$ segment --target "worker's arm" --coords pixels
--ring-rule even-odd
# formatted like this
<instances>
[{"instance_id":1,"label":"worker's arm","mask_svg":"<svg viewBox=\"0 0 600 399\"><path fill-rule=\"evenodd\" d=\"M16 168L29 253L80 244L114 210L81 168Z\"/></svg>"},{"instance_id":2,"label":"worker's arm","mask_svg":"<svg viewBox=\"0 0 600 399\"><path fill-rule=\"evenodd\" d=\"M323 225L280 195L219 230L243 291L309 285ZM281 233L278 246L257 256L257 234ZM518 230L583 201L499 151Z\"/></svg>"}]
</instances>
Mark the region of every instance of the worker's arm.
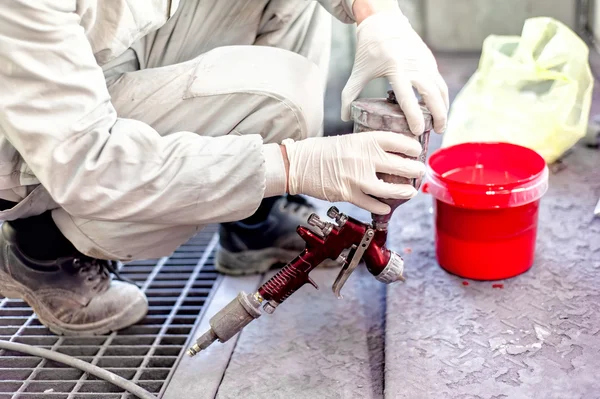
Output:
<instances>
[{"instance_id":1,"label":"worker's arm","mask_svg":"<svg viewBox=\"0 0 600 399\"><path fill-rule=\"evenodd\" d=\"M87 11L79 9L84 2L41 0L11 0L3 3L0 19L0 131L18 151L36 176L57 203L72 215L90 219L177 224L201 224L241 219L253 213L265 195L282 194L285 190L284 168L279 147L275 145L263 145L261 136L255 135L214 138L200 136L191 132L181 132L162 137L148 125L134 120L118 118L109 96L101 69L97 64L79 18ZM276 175L274 179L267 179L267 170Z\"/></svg>"},{"instance_id":2,"label":"worker's arm","mask_svg":"<svg viewBox=\"0 0 600 399\"><path fill-rule=\"evenodd\" d=\"M355 59L352 74L342 93L342 120L350 120L350 105L370 81L377 78L384 77L388 79L395 93L396 97L406 116L412 131L416 134L422 133L424 128L424 119L412 87L417 89L433 116L435 129L439 134L445 130L449 105L448 90L446 83L440 74L433 54L414 29L400 9L397 0L319 0L329 12L343 22L357 22L357 43Z\"/></svg>"}]
</instances>

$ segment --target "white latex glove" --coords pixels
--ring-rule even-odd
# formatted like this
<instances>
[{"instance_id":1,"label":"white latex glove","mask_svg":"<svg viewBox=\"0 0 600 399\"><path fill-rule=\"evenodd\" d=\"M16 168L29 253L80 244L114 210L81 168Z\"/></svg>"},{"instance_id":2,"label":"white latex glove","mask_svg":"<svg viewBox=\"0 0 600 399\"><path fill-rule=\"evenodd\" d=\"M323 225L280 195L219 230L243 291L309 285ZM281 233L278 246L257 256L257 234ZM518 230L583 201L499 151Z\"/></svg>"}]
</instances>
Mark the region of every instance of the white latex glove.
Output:
<instances>
[{"instance_id":1,"label":"white latex glove","mask_svg":"<svg viewBox=\"0 0 600 399\"><path fill-rule=\"evenodd\" d=\"M357 48L352 73L342 93L342 120L346 121L350 120L350 106L369 82L376 78L387 77L394 91L398 102L406 116L412 132L416 135L422 134L424 130L424 119L412 86L416 87L434 117L434 131L441 133L445 130L449 105L448 88L438 70L436 60L428 47L414 30L405 16L399 9L372 14L359 24L357 30Z\"/></svg>"},{"instance_id":2,"label":"white latex glove","mask_svg":"<svg viewBox=\"0 0 600 399\"><path fill-rule=\"evenodd\" d=\"M424 164L418 161L407 159L392 153L402 153L412 157L418 156L422 151L421 145L415 140L400 134L389 132L366 132L339 136L311 138L295 142L289 138L283 141L289 162L288 189L289 194L303 194L332 202L349 202L373 213L384 215L391 211L389 206L370 196L391 199L409 199L418 193L412 185L390 184L378 179L376 172L384 173L413 178L422 176L426 170Z\"/></svg>"}]
</instances>

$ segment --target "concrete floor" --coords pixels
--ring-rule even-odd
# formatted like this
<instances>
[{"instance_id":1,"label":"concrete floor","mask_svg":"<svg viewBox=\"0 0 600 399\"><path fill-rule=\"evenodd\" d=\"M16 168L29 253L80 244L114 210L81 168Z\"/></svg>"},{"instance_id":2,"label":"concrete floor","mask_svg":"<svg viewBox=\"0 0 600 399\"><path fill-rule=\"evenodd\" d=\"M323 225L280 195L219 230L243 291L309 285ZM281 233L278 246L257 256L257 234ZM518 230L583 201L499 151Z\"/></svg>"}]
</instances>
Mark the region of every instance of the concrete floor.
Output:
<instances>
[{"instance_id":1,"label":"concrete floor","mask_svg":"<svg viewBox=\"0 0 600 399\"><path fill-rule=\"evenodd\" d=\"M596 374L600 367L600 219L593 217L593 209L600 196L600 151L578 146L564 160L563 169L551 175L549 191L542 201L536 263L528 273L502 283L503 289L493 288L491 282L471 282L465 287L462 279L444 272L437 264L434 253L431 197L421 194L398 209L391 223L390 246L405 257L408 282L390 287L381 285L362 269L348 281L343 300L336 300L330 289L338 270L318 270L312 275L322 289L306 286L288 300L272 315L263 316L226 344L215 344L207 352L181 362L163 398L330 398L334 399L375 398L597 398L600 387ZM440 68L454 95L476 69L478 57L439 57ZM226 278L195 335L202 333L209 318L242 289L252 291L268 276L237 279ZM356 217L368 220L366 213L346 205L340 208ZM596 89L595 113L600 113L600 90ZM433 137L430 152L440 146L440 136Z\"/></svg>"}]
</instances>

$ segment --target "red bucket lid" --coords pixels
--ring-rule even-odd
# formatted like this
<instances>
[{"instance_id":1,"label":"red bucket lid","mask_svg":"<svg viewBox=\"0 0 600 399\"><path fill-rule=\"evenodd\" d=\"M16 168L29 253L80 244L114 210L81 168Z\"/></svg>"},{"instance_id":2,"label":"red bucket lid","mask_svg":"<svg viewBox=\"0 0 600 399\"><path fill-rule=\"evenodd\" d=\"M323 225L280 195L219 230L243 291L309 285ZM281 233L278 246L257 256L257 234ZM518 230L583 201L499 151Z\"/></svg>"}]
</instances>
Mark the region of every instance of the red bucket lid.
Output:
<instances>
[{"instance_id":1,"label":"red bucket lid","mask_svg":"<svg viewBox=\"0 0 600 399\"><path fill-rule=\"evenodd\" d=\"M427 162L426 181L423 186L423 191L430 194L436 199L458 207L477 209L489 209L515 207L536 201L544 195L548 188L548 168L543 158L535 151L525 147L509 143L497 142L479 142L477 143L464 143L440 149L431 154Z\"/></svg>"}]
</instances>

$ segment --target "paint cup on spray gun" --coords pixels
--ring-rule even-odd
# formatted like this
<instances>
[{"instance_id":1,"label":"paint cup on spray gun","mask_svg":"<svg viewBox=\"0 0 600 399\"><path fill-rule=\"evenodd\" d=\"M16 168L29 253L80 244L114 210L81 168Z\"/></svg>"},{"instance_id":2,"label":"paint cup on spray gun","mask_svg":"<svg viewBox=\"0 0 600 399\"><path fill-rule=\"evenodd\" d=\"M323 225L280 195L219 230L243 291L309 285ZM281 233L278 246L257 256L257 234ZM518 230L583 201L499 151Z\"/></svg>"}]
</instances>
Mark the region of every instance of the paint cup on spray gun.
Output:
<instances>
[{"instance_id":1,"label":"paint cup on spray gun","mask_svg":"<svg viewBox=\"0 0 600 399\"><path fill-rule=\"evenodd\" d=\"M407 119L396 100L394 93L390 90L387 98L367 98L354 101L351 108L351 116L354 123L354 132L389 131L404 135L419 142L422 148L421 154L415 158L409 157L403 154L397 154L403 157L416 160L425 163L427 155L430 132L433 130L433 119L429 110L421 103L421 107L425 123L424 133L418 136L412 135ZM392 210L386 215L380 215L372 214L373 227L378 230L387 230L388 224L396 208L409 200L385 199L377 198L382 202L388 204ZM418 191L422 182L423 178L409 178L381 173L377 173L378 178L388 183L413 185Z\"/></svg>"},{"instance_id":2,"label":"paint cup on spray gun","mask_svg":"<svg viewBox=\"0 0 600 399\"><path fill-rule=\"evenodd\" d=\"M539 202L548 189L548 168L543 158L536 151L515 144L494 142L460 144L440 149L431 154L427 162L426 180L422 188L425 193L429 193L434 199L435 239L437 259L442 268L455 275L476 280L496 280L510 278L526 272L533 266L537 233Z\"/></svg>"}]
</instances>

